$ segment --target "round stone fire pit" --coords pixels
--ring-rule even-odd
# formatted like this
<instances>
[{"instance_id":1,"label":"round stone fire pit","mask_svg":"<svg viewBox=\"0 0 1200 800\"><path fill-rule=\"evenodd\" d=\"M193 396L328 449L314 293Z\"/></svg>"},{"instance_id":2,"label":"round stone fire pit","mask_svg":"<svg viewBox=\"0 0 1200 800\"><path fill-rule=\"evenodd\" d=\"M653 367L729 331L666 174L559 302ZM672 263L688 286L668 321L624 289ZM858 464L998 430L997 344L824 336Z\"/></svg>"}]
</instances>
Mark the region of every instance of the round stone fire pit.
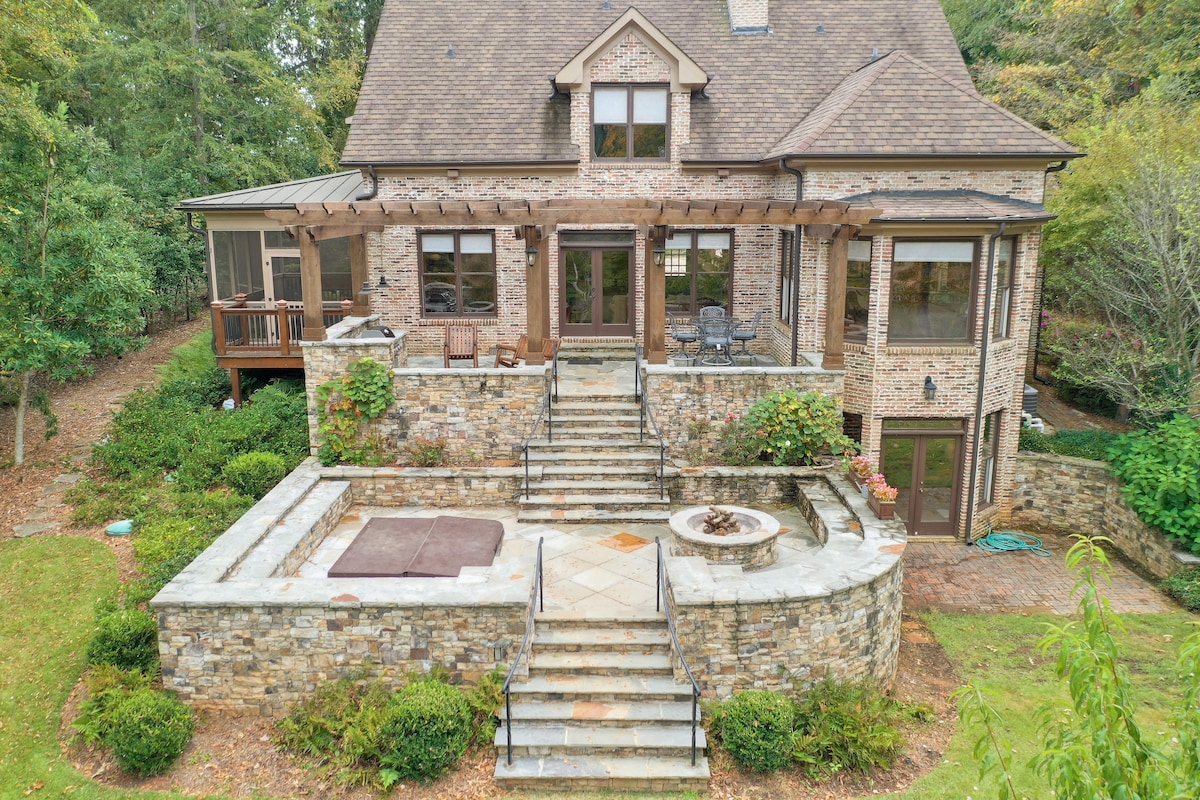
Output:
<instances>
[{"instance_id":1,"label":"round stone fire pit","mask_svg":"<svg viewBox=\"0 0 1200 800\"><path fill-rule=\"evenodd\" d=\"M715 535L705 532L704 520L712 511L708 506L687 508L672 515L669 523L673 534L674 554L678 556L701 556L710 564L739 564L746 571L755 571L774 564L778 556L776 543L780 530L779 521L768 514L744 507L723 505L716 508L732 512L740 530L735 534Z\"/></svg>"}]
</instances>

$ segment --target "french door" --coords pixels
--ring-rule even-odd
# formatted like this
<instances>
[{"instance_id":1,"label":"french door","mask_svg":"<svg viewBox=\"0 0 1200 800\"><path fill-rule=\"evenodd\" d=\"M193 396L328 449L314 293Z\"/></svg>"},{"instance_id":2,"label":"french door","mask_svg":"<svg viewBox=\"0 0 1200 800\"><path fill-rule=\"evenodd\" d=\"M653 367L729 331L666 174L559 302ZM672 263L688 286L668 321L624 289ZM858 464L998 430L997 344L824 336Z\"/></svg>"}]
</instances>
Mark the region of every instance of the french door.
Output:
<instances>
[{"instance_id":1,"label":"french door","mask_svg":"<svg viewBox=\"0 0 1200 800\"><path fill-rule=\"evenodd\" d=\"M564 336L632 336L634 332L634 238L632 233L614 232L586 232L562 235L561 263L561 331Z\"/></svg>"},{"instance_id":2,"label":"french door","mask_svg":"<svg viewBox=\"0 0 1200 800\"><path fill-rule=\"evenodd\" d=\"M959 501L961 485L963 438L963 420L929 419L892 419L884 421L881 452L880 468L890 484L897 487L896 516L905 522L909 536L953 536L957 534Z\"/></svg>"}]
</instances>

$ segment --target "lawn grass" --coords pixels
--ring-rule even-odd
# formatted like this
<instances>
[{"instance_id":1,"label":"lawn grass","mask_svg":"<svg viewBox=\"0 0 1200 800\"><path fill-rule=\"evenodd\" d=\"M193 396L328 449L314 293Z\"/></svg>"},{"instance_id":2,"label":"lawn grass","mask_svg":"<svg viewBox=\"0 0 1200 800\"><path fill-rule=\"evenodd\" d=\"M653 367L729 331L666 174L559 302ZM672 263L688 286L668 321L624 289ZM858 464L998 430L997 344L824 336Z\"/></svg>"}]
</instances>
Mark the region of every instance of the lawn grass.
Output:
<instances>
[{"instance_id":1,"label":"lawn grass","mask_svg":"<svg viewBox=\"0 0 1200 800\"><path fill-rule=\"evenodd\" d=\"M38 797L121 798L130 794L100 786L74 770L60 753L57 736L61 710L84 668L84 650L95 628L95 608L98 600L114 597L118 587L116 561L103 543L80 537L63 536L0 541L0 652L0 798ZM138 793L138 797L168 797L158 793Z\"/></svg>"},{"instance_id":2,"label":"lawn grass","mask_svg":"<svg viewBox=\"0 0 1200 800\"><path fill-rule=\"evenodd\" d=\"M1038 725L1038 710L1049 704L1064 708L1069 706L1069 697L1054 675L1057 650L1043 654L1038 647L1048 625L1062 626L1072 619L1064 616L1007 614L1001 615L929 614L925 619L934 635L956 667L963 682L975 684L988 692L989 701L1005 722L1000 734L1012 749L1008 754L1017 792L1024 797L1046 797L1045 783L1027 765L1039 750L1042 739ZM1168 614L1122 616L1126 632L1117 636L1123 660L1135 683L1135 694L1141 705L1142 732L1155 742L1168 738L1170 710L1182 695L1176 687L1175 663L1181 641L1196 630L1196 616L1183 612ZM960 725L944 758L943 766L916 782L902 797L917 800L992 798L998 796L993 779L981 779L971 751L984 730Z\"/></svg>"}]
</instances>

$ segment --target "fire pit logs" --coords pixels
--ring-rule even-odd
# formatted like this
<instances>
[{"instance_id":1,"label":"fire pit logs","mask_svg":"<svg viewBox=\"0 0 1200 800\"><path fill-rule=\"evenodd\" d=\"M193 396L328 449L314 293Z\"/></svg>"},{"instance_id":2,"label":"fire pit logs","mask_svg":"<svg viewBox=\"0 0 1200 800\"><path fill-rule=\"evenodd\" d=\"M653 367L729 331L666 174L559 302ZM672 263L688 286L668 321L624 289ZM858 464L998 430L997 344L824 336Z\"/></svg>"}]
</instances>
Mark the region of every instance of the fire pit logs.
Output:
<instances>
[{"instance_id":1,"label":"fire pit logs","mask_svg":"<svg viewBox=\"0 0 1200 800\"><path fill-rule=\"evenodd\" d=\"M716 506L709 506L711 513L706 516L703 521L703 529L706 534L723 536L728 535L737 535L741 529L740 525L735 516L733 511L722 509Z\"/></svg>"}]
</instances>

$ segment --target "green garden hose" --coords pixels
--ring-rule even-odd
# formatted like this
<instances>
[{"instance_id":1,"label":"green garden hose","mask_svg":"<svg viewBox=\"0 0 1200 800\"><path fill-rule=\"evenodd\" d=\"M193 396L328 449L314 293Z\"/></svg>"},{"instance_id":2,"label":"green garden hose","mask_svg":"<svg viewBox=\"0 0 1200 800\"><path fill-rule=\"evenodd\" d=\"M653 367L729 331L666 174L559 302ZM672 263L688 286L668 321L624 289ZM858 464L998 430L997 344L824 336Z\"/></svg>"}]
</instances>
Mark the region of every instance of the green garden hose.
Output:
<instances>
[{"instance_id":1,"label":"green garden hose","mask_svg":"<svg viewBox=\"0 0 1200 800\"><path fill-rule=\"evenodd\" d=\"M985 536L972 542L986 552L992 553L1027 550L1040 557L1050 557L1050 552L1043 547L1043 543L1038 537L1013 531L990 532Z\"/></svg>"}]
</instances>

